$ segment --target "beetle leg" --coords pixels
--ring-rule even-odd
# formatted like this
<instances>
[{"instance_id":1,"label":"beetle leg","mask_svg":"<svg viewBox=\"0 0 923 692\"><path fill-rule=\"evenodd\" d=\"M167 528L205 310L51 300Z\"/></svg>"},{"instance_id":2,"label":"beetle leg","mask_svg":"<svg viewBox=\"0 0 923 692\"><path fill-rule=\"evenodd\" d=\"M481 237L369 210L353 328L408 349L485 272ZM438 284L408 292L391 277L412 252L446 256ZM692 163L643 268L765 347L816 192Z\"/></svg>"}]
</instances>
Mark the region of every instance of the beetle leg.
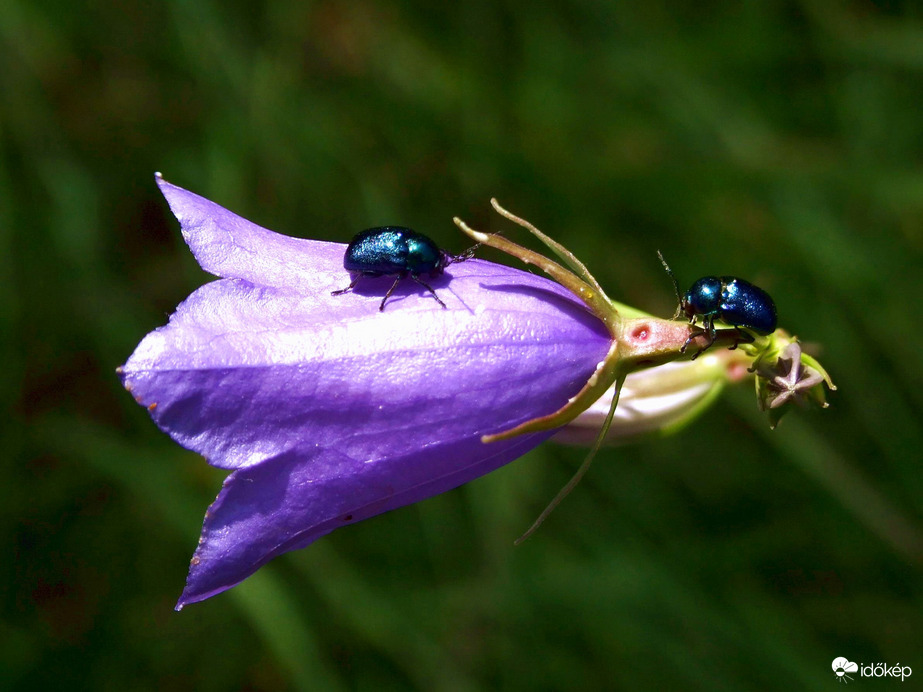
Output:
<instances>
[{"instance_id":1,"label":"beetle leg","mask_svg":"<svg viewBox=\"0 0 923 692\"><path fill-rule=\"evenodd\" d=\"M444 302L440 299L433 288L426 283L416 275L411 273L410 275L412 279L420 285L424 287L431 293L434 298L443 308L447 307Z\"/></svg>"},{"instance_id":2,"label":"beetle leg","mask_svg":"<svg viewBox=\"0 0 923 692\"><path fill-rule=\"evenodd\" d=\"M741 333L738 327L736 326L734 327L735 335L735 340L733 344L727 350L733 350L737 349L739 342L740 344L743 340Z\"/></svg>"},{"instance_id":3,"label":"beetle leg","mask_svg":"<svg viewBox=\"0 0 923 692\"><path fill-rule=\"evenodd\" d=\"M332 291L330 295L339 295L347 292L354 288L358 281L362 278L363 274L359 273L353 278L351 282L346 288L338 290Z\"/></svg>"},{"instance_id":4,"label":"beetle leg","mask_svg":"<svg viewBox=\"0 0 923 692\"><path fill-rule=\"evenodd\" d=\"M697 329L699 331L692 332L686 340L680 350L681 353L685 353L688 346L694 339L704 333L703 329L696 327L695 322L695 317L690 323L693 329Z\"/></svg>"},{"instance_id":5,"label":"beetle leg","mask_svg":"<svg viewBox=\"0 0 923 692\"><path fill-rule=\"evenodd\" d=\"M381 303L379 307L379 311L383 311L386 303L388 299L392 294L400 282L407 277L408 273L406 271L398 274L396 279L383 298Z\"/></svg>"},{"instance_id":6,"label":"beetle leg","mask_svg":"<svg viewBox=\"0 0 923 692\"><path fill-rule=\"evenodd\" d=\"M716 340L716 330L714 326L714 316L706 316L704 319L703 333L707 334L709 341L705 346L692 356L691 360L695 360L700 355L710 348ZM687 340L687 345L690 340Z\"/></svg>"},{"instance_id":7,"label":"beetle leg","mask_svg":"<svg viewBox=\"0 0 923 692\"><path fill-rule=\"evenodd\" d=\"M690 320L690 324L693 328L699 330L692 333L686 340L680 350L681 353L685 353L688 346L694 339L704 334L708 334L710 329L713 331L713 328L707 316L703 317L703 327L700 328L696 327L695 322L698 317L694 314ZM711 342L704 348L699 351L699 353L703 350L707 349L715 339L712 337ZM692 359L698 356L698 352Z\"/></svg>"},{"instance_id":8,"label":"beetle leg","mask_svg":"<svg viewBox=\"0 0 923 692\"><path fill-rule=\"evenodd\" d=\"M738 327L736 325L734 329L735 333L735 340L733 345L729 347L729 350L733 350L737 348L740 343L753 343L754 338L748 331L743 331Z\"/></svg>"}]
</instances>

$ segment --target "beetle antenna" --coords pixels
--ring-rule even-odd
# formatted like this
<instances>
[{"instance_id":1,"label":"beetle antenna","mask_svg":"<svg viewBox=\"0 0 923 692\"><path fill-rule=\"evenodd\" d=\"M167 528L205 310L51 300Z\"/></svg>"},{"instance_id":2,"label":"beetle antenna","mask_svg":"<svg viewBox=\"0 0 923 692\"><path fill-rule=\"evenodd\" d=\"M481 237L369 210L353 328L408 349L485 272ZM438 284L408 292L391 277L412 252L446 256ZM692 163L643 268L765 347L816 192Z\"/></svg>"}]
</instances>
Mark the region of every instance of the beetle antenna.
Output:
<instances>
[{"instance_id":1,"label":"beetle antenna","mask_svg":"<svg viewBox=\"0 0 923 692\"><path fill-rule=\"evenodd\" d=\"M678 318L682 311L682 298L680 294L677 279L664 258L661 252L658 249L657 254L662 264L672 281L678 304L676 311L672 319Z\"/></svg>"},{"instance_id":2,"label":"beetle antenna","mask_svg":"<svg viewBox=\"0 0 923 692\"><path fill-rule=\"evenodd\" d=\"M448 261L446 262L446 266L457 263L466 261L472 259L477 250L485 243L477 243L461 253L457 255L448 255ZM502 232L497 232L490 235L502 235Z\"/></svg>"},{"instance_id":3,"label":"beetle antenna","mask_svg":"<svg viewBox=\"0 0 923 692\"><path fill-rule=\"evenodd\" d=\"M472 259L475 253L482 243L477 243L458 255L450 255L447 265L466 261Z\"/></svg>"}]
</instances>

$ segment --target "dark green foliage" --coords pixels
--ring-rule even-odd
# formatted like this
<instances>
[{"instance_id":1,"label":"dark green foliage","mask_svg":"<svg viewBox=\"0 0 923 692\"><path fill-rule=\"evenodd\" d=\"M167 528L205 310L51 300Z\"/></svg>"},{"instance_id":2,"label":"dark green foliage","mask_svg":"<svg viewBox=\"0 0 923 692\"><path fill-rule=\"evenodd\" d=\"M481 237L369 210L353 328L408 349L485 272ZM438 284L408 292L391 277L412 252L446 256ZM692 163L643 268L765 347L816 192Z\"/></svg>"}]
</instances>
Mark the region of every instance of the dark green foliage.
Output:
<instances>
[{"instance_id":1,"label":"dark green foliage","mask_svg":"<svg viewBox=\"0 0 923 692\"><path fill-rule=\"evenodd\" d=\"M923 235L923 23L914 3L467 2L105 2L5 1L0 12L0 373L3 550L0 562L0 677L4 689L134 690L423 689L789 690L833 687L832 658L907 665L923 676L922 389L920 300ZM162 436L119 385L113 370L189 291L204 282L152 180L155 171L263 225L291 235L346 241L359 229L400 220L455 254L469 245L450 222L458 214L479 228L499 230L489 196L532 221L582 257L613 298L668 317L676 300L654 252L660 247L685 277L728 274L745 277L772 293L783 327L824 348L822 361L839 387L826 413L794 412L771 434L748 386L734 390L691 428L672 438L604 452L592 472L533 539L515 550L511 544L576 468L582 453L549 445L469 487L335 533L303 552L281 558L231 593L173 613L204 510L224 475Z\"/></svg>"}]
</instances>

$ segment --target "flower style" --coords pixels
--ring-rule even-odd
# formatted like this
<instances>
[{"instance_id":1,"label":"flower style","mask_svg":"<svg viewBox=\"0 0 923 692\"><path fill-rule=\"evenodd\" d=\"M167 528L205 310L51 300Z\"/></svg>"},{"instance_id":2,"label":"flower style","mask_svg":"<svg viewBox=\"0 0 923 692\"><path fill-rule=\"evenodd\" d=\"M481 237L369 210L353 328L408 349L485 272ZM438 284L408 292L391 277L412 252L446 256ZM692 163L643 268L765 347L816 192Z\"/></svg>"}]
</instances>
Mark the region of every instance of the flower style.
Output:
<instances>
[{"instance_id":1,"label":"flower style","mask_svg":"<svg viewBox=\"0 0 923 692\"><path fill-rule=\"evenodd\" d=\"M584 266L560 245L492 202L499 213L535 233L570 269L501 237L478 233L456 218L459 227L479 242L501 249L543 269L555 280L479 259L454 264L431 282L446 308L415 282L400 282L383 311L378 307L393 278L363 279L349 294L331 295L349 278L342 265L346 245L286 237L253 224L214 203L161 179L156 181L181 225L183 236L202 268L220 278L191 293L164 326L146 335L119 373L124 385L166 434L230 473L208 511L177 610L233 587L276 556L302 547L338 528L454 488L512 461L570 423L570 442L585 443L594 436L585 426L620 437L679 426L711 401L727 381L736 381L756 359L758 385L780 374L779 353L789 341L773 335L717 356L716 351L739 340L738 330L719 330L711 353L695 362L654 368L682 358L685 344L705 345L703 333L687 323L655 318L610 301ZM531 532L586 471L595 447L577 475L534 525ZM620 393L628 415L612 421ZM608 416L593 405L605 400Z\"/></svg>"}]
</instances>

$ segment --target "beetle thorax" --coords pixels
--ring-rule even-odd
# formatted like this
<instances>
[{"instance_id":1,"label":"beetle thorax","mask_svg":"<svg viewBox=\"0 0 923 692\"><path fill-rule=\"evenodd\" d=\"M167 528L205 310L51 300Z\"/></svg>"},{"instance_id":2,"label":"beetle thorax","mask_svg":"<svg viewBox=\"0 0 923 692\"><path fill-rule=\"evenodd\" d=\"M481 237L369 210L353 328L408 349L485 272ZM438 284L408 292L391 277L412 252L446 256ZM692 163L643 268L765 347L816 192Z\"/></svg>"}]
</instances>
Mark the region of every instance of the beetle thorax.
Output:
<instances>
[{"instance_id":1,"label":"beetle thorax","mask_svg":"<svg viewBox=\"0 0 923 692\"><path fill-rule=\"evenodd\" d=\"M716 313L719 309L723 287L723 283L719 277L703 277L695 282L686 293L683 300L683 311L690 320L697 315L708 315Z\"/></svg>"}]
</instances>

